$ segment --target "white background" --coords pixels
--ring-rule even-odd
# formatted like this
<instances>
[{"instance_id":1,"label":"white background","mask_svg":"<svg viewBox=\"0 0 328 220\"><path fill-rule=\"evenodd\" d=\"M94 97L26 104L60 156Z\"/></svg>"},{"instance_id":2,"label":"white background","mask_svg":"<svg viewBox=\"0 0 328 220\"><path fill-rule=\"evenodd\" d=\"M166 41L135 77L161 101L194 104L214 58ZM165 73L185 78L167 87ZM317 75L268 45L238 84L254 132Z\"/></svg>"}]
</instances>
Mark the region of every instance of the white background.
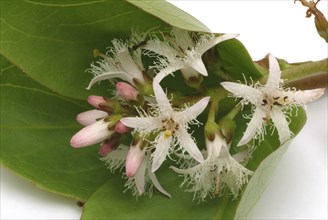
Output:
<instances>
[{"instance_id":1,"label":"white background","mask_svg":"<svg viewBox=\"0 0 328 220\"><path fill-rule=\"evenodd\" d=\"M317 35L313 19L305 19L305 9L298 1L295 5L292 0L282 1L170 1L172 3L193 15L204 23L214 32L229 33L240 33L239 39L245 45L254 60L261 59L269 52L278 57L283 58L290 62L296 62L322 59L327 57L327 43ZM292 143L280 163L269 187L254 209L253 219L327 219L327 95L308 106L308 122L301 132ZM1 219L79 219L82 209L77 206L75 201L38 189L31 183L15 176L6 169L1 166ZM321 1L318 5L323 13L327 14L327 1Z\"/></svg>"}]
</instances>

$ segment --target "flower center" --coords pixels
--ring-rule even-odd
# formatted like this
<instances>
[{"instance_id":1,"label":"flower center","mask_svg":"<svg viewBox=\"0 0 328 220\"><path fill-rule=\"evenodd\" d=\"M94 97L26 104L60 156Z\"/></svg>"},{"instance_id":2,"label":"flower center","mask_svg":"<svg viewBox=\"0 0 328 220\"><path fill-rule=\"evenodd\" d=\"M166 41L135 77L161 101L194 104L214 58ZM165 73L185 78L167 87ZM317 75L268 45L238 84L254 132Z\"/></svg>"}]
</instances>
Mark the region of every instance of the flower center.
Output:
<instances>
[{"instance_id":1,"label":"flower center","mask_svg":"<svg viewBox=\"0 0 328 220\"><path fill-rule=\"evenodd\" d=\"M162 119L162 131L164 131L164 138L167 139L171 137L171 136L175 134L175 133L179 128L179 124L176 123L172 117L168 117L170 118L166 118Z\"/></svg>"},{"instance_id":2,"label":"flower center","mask_svg":"<svg viewBox=\"0 0 328 220\"><path fill-rule=\"evenodd\" d=\"M266 121L266 123L269 123L270 117L270 113L272 110L273 106L277 106L280 107L285 105L288 104L289 100L288 96L273 96L268 94L264 94L263 97L261 104L265 109L266 107L266 117L262 119Z\"/></svg>"}]
</instances>

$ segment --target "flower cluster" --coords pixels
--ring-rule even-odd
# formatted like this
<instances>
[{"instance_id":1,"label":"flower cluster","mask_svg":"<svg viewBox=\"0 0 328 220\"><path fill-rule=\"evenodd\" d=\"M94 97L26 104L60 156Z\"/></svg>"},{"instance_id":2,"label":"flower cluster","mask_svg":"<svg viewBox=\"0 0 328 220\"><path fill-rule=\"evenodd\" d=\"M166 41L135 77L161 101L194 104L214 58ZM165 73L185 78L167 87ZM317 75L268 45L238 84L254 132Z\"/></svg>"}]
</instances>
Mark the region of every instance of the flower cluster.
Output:
<instances>
[{"instance_id":1,"label":"flower cluster","mask_svg":"<svg viewBox=\"0 0 328 220\"><path fill-rule=\"evenodd\" d=\"M203 78L209 74L202 59L204 53L221 42L236 37L236 34L215 35L211 34L190 32L176 28L172 28L171 32L156 32L152 29L144 33L133 32L131 38L125 41L115 39L105 55L96 50L93 52L102 59L92 64L89 70L94 76L87 89L89 89L98 82L108 80L116 86L115 95L111 98L96 96L88 96L88 103L96 109L81 113L77 117L77 121L85 127L72 137L71 142L72 147L78 148L100 143L99 154L111 172L120 171L125 167L125 175L127 179L125 186L136 196L144 194L152 195L154 188L168 197L172 197L160 184L156 177L155 173L168 157L175 165L170 168L184 177L183 185L188 185L190 191L194 192L194 197L202 200L222 194L227 189L236 197L253 172L243 166L249 155L248 148L234 155L230 155L231 139L225 133L220 125L220 119L216 114L219 98L227 94L213 91L201 86ZM232 82L217 83L218 91L223 91L222 86L236 97L241 98L241 105L250 104L254 105L252 117L244 134L238 145L245 145L251 140L262 136L263 131L262 127L271 119L277 128L281 144L291 138L293 134L289 129L287 120L285 116L288 109L296 105L301 105L318 98L324 93L322 89L306 91L287 90L282 88L279 66L275 58L270 55L270 70L268 82L265 86L257 84L249 86ZM183 94L174 89L163 89L165 78L171 78L177 71L181 71L185 84L195 91L190 95ZM203 137L196 137L196 131L202 131ZM201 138L205 139L205 146L200 146Z\"/></svg>"}]
</instances>

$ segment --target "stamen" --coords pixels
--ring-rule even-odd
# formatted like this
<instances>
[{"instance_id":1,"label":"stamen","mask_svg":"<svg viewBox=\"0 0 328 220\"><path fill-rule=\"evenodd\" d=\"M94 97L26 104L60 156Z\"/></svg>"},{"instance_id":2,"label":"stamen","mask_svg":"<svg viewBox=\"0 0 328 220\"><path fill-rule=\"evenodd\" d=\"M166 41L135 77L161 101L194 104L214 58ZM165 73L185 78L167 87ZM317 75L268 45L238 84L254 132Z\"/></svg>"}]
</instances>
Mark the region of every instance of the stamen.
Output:
<instances>
[{"instance_id":1,"label":"stamen","mask_svg":"<svg viewBox=\"0 0 328 220\"><path fill-rule=\"evenodd\" d=\"M171 137L172 135L172 131L170 130L166 130L164 133L164 138L167 139Z\"/></svg>"},{"instance_id":2,"label":"stamen","mask_svg":"<svg viewBox=\"0 0 328 220\"><path fill-rule=\"evenodd\" d=\"M96 57L101 57L106 60L109 60L111 58L105 55L106 54L101 53L99 49L94 49L93 51L93 55L96 59Z\"/></svg>"},{"instance_id":3,"label":"stamen","mask_svg":"<svg viewBox=\"0 0 328 220\"><path fill-rule=\"evenodd\" d=\"M274 100L273 105L281 106L283 105L278 102L275 101Z\"/></svg>"}]
</instances>

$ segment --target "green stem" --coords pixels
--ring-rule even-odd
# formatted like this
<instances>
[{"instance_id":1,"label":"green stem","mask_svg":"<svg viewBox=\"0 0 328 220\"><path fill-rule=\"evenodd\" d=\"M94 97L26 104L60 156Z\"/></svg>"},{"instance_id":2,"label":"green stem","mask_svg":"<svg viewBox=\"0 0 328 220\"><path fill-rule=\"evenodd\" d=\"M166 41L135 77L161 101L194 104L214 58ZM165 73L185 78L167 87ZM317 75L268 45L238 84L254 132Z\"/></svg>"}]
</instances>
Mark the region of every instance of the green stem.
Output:
<instances>
[{"instance_id":1,"label":"green stem","mask_svg":"<svg viewBox=\"0 0 328 220\"><path fill-rule=\"evenodd\" d=\"M215 118L218 111L218 106L220 101L228 96L228 94L226 90L221 87L216 88L210 89L206 91L206 95L211 97L210 110L209 109L208 121L215 122Z\"/></svg>"},{"instance_id":2,"label":"green stem","mask_svg":"<svg viewBox=\"0 0 328 220\"><path fill-rule=\"evenodd\" d=\"M242 106L243 105L239 104L235 106L224 118L232 120L234 120L234 119L239 112L241 111Z\"/></svg>"},{"instance_id":3,"label":"green stem","mask_svg":"<svg viewBox=\"0 0 328 220\"><path fill-rule=\"evenodd\" d=\"M308 62L295 66L289 68L282 71L282 73L281 78L287 81L284 82L289 86L295 86L298 88L302 88L306 87L307 89L311 89L318 88L318 81L322 81L320 87L327 87L327 82L328 81L323 79L327 78L328 72L328 59L323 59L323 60L312 62ZM268 77L269 76L265 76L259 81L263 84L267 81ZM302 85L306 83L306 86Z\"/></svg>"},{"instance_id":4,"label":"green stem","mask_svg":"<svg viewBox=\"0 0 328 220\"><path fill-rule=\"evenodd\" d=\"M310 62L306 63L290 68L287 69L282 72L282 78L287 80L286 83L290 82L291 81L298 80L302 78L311 76L316 74L326 72L327 74L328 68L328 59L324 59L319 61L314 62Z\"/></svg>"}]
</instances>

